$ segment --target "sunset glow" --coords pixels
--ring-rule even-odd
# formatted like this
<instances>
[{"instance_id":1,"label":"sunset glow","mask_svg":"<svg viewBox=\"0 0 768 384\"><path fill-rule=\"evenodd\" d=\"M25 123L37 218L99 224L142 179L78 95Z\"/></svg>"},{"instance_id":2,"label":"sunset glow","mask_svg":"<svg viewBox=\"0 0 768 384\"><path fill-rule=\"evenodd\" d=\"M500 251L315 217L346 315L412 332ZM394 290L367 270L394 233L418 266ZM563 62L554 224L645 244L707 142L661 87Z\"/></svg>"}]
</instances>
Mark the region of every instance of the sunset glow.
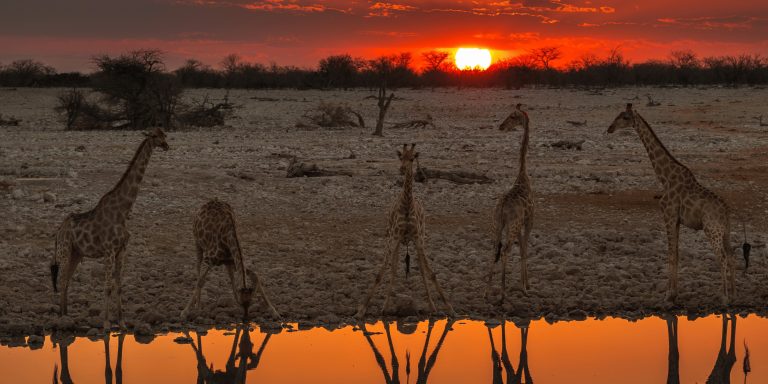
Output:
<instances>
[{"instance_id":1,"label":"sunset glow","mask_svg":"<svg viewBox=\"0 0 768 384\"><path fill-rule=\"evenodd\" d=\"M455 55L455 66L461 70L466 70L479 69L484 70L491 66L492 58L489 49L471 48L459 48Z\"/></svg>"}]
</instances>

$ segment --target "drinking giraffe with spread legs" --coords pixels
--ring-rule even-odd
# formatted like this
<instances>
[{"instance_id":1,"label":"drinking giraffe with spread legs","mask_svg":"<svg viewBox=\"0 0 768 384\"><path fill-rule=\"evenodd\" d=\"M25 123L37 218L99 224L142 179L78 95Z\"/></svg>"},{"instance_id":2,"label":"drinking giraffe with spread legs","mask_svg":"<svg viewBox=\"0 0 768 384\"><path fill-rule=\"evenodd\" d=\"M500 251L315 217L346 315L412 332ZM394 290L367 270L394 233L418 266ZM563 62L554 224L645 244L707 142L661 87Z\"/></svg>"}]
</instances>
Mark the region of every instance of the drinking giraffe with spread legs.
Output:
<instances>
[{"instance_id":1,"label":"drinking giraffe with spread legs","mask_svg":"<svg viewBox=\"0 0 768 384\"><path fill-rule=\"evenodd\" d=\"M212 267L224 265L228 273L234 296L235 302L240 304L244 311L244 318L247 318L253 292L253 286L257 287L260 294L276 319L281 317L268 298L257 274L245 266L236 230L236 225L233 210L229 204L214 199L203 205L194 219L193 229L197 254L197 282L193 293L188 304L181 314L183 319L187 319L191 308L195 303L199 308L201 291L205 283L206 277Z\"/></svg>"},{"instance_id":2,"label":"drinking giraffe with spread legs","mask_svg":"<svg viewBox=\"0 0 768 384\"><path fill-rule=\"evenodd\" d=\"M632 109L632 104L627 104L626 109L618 115L608 129L608 133L627 127L632 127L636 130L648 153L654 171L663 188L660 203L666 228L668 244L668 267L669 279L666 301L675 302L678 292L678 245L680 224L695 230L703 230L721 264L722 302L727 305L732 299L735 293L735 270L734 259L731 253L729 211L727 204L717 195L701 185L690 170L674 158L642 116Z\"/></svg>"},{"instance_id":3,"label":"drinking giraffe with spread legs","mask_svg":"<svg viewBox=\"0 0 768 384\"><path fill-rule=\"evenodd\" d=\"M433 312L437 310L431 295L428 280L432 282L437 292L451 315L456 315L438 282L435 274L429 265L429 261L425 252L425 242L426 238L425 225L425 213L421 203L413 194L414 176L414 163L418 158L419 153L415 151L415 143L410 148L404 143L402 151L398 151L398 157L401 161L400 172L403 176L403 189L390 211L387 232L387 250L380 270L364 301L359 307L355 317L360 318L364 316L371 299L379 286L388 265L391 267L391 274L384 303L382 309L382 314L386 310L393 292L393 287L398 263L397 260L401 245L406 245L406 278L408 277L410 262L410 255L407 248L412 241L415 245L419 267L426 292L427 298L430 308Z\"/></svg>"},{"instance_id":4,"label":"drinking giraffe with spread legs","mask_svg":"<svg viewBox=\"0 0 768 384\"><path fill-rule=\"evenodd\" d=\"M501 260L501 294L500 303L504 302L506 291L506 269L510 253L515 240L518 241L521 260L521 279L520 283L521 291L526 295L529 288L527 272L528 241L533 224L534 212L534 199L529 176L527 172L527 155L529 139L529 118L527 113L521 109L521 104L517 104L515 109L499 128L504 131L512 130L517 126L523 126L523 132L520 149L519 168L518 175L514 185L507 193L500 197L493 214L492 230L494 249L494 259L489 271L484 297L487 301L497 263ZM506 243L504 238L506 234Z\"/></svg>"},{"instance_id":5,"label":"drinking giraffe with spread legs","mask_svg":"<svg viewBox=\"0 0 768 384\"><path fill-rule=\"evenodd\" d=\"M168 150L165 134L159 127L148 133L136 152L130 164L120 180L114 188L105 194L93 209L82 213L70 214L59 227L55 236L56 242L55 251L50 268L54 291L58 293L58 277L61 269L62 288L60 295L60 315L67 315L67 295L70 282L76 268L83 258L101 258L105 259L104 302L104 331L110 330L110 300L114 289L116 296L116 309L119 325L124 328L122 313L122 272L125 248L130 236L127 226L127 219L138 194L140 185L154 148L158 147Z\"/></svg>"}]
</instances>

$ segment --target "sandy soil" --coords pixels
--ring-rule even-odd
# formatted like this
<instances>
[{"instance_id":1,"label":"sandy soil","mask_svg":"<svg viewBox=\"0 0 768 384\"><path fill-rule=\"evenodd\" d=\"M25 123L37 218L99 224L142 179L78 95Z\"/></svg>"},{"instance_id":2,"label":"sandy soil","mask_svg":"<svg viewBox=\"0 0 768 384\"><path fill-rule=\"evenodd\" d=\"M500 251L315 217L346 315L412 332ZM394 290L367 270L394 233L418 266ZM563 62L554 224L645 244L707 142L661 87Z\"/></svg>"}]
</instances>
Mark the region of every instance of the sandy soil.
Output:
<instances>
[{"instance_id":1,"label":"sandy soil","mask_svg":"<svg viewBox=\"0 0 768 384\"><path fill-rule=\"evenodd\" d=\"M438 277L459 313L476 319L499 315L545 317L549 320L614 315L638 317L665 309L666 239L655 195L660 190L641 142L633 131L606 135L604 131L626 102L633 101L671 151L695 172L702 183L723 196L734 209L733 248L742 240L740 218L744 217L753 248L752 265L746 275L740 249L734 253L738 260L736 310L763 313L768 293L768 263L765 244L768 137L753 117L764 113L768 91L761 89L669 89L629 88L593 93L575 90L476 90L398 91L388 119L392 122L434 115L436 128L385 131L386 138L371 137L369 129L313 130L294 128L301 115L322 100L343 102L365 114L369 125L374 125L375 103L366 91L234 91L229 97L239 105L227 127L170 132L171 151L154 154L132 214L124 280L124 306L129 327L144 333L176 328L195 281L195 259L191 228L194 212L208 199L216 197L230 203L237 212L241 242L248 263L259 272L274 303L286 320L324 325L348 322L378 269L383 255L386 213L399 188L395 150L406 141L418 143L422 166L444 170L461 169L485 173L497 181L489 185L458 185L442 180L417 185L416 192L427 210L429 254ZM58 319L48 272L55 229L68 213L89 210L118 180L142 138L139 132L65 132L53 109L58 90L0 89L0 113L23 119L20 127L0 127L0 294L0 334L36 333L57 328L92 332L101 325L103 262L87 259L77 270L70 292L70 317ZM497 197L512 186L516 172L520 132L502 133L494 128L518 101L525 104L531 116L532 132L529 165L538 206L529 259L530 295L525 297L515 290L520 274L516 248L510 260L508 301L501 308L482 301L483 277L493 256L489 233L491 213ZM684 229L681 238L679 311L695 314L719 310L719 267L701 232ZM234 306L223 269L209 274L196 324L204 326L234 322L241 312ZM399 315L426 315L427 305L417 267L406 283L401 266L396 287ZM349 170L353 177L285 179L288 153L330 169ZM554 149L546 145L561 139L585 140L582 151ZM258 302L251 311L259 322L270 317ZM644 95L650 93L662 106L646 108ZM379 314L383 296L376 297L368 313ZM221 97L221 92L196 90L188 97L201 98L205 91ZM586 120L585 127L573 127L565 120Z\"/></svg>"}]
</instances>

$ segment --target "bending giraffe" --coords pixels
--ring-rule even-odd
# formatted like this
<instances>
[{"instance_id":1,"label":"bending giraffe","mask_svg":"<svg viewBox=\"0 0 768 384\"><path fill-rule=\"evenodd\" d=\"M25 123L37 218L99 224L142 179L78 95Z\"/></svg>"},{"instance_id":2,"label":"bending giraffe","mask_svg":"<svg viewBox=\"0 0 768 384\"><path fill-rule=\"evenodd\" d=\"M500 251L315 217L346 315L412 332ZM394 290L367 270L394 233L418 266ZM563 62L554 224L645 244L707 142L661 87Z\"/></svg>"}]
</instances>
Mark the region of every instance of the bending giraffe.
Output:
<instances>
[{"instance_id":1,"label":"bending giraffe","mask_svg":"<svg viewBox=\"0 0 768 384\"><path fill-rule=\"evenodd\" d=\"M124 259L124 251L130 236L127 227L127 219L138 194L139 188L149 161L155 147L168 150L165 133L159 128L154 128L140 145L127 169L115 187L104 195L95 207L90 211L69 215L59 227L56 234L56 248L50 268L54 291L58 293L58 276L61 268L62 274L62 291L60 295L60 315L67 315L67 294L70 282L76 268L83 258L103 258L105 262L104 299L104 328L106 332L110 327L110 299L114 289L117 297L116 310L120 327L125 328L122 316L122 270Z\"/></svg>"},{"instance_id":2,"label":"bending giraffe","mask_svg":"<svg viewBox=\"0 0 768 384\"><path fill-rule=\"evenodd\" d=\"M257 287L260 294L276 318L281 317L267 296L257 274L246 267L244 261L237 234L234 214L230 205L214 199L203 205L194 219L193 229L197 254L197 282L193 293L188 304L182 312L181 317L186 320L190 310L195 303L199 308L201 291L211 267L224 265L228 273L234 296L235 302L240 304L244 311L244 318L247 318L253 292L253 286ZM251 287L246 281L251 281Z\"/></svg>"},{"instance_id":3,"label":"bending giraffe","mask_svg":"<svg viewBox=\"0 0 768 384\"><path fill-rule=\"evenodd\" d=\"M427 354L433 329L435 324L435 319L429 319L425 338L422 350L417 365L417 371L416 384L427 384L431 372L436 362L441 348L445 341L448 332L452 330L454 320L448 319L443 330L431 353ZM400 384L400 367L399 362L391 334L389 321L384 321L384 327L391 360L391 369L387 367L385 359L379 350L371 337L372 333L368 332L365 323L361 323L360 327L365 338L373 353L377 363L381 370L383 375L385 384ZM410 352L406 350L406 383L410 383ZM416 328L406 330L403 326L401 333L408 334L413 333ZM399 330L402 323L398 323Z\"/></svg>"},{"instance_id":4,"label":"bending giraffe","mask_svg":"<svg viewBox=\"0 0 768 384\"><path fill-rule=\"evenodd\" d=\"M663 193L660 202L667 233L668 247L668 264L669 280L666 300L673 303L676 299L678 292L678 263L679 257L678 248L680 224L695 230L703 229L721 265L722 301L727 305L735 293L735 270L734 261L730 248L730 232L729 209L725 202L717 195L701 185L690 170L674 158L642 116L632 109L632 104L627 104L626 109L618 115L608 129L608 133L627 127L632 127L636 130L648 153L654 171L663 188Z\"/></svg>"},{"instance_id":5,"label":"bending giraffe","mask_svg":"<svg viewBox=\"0 0 768 384\"><path fill-rule=\"evenodd\" d=\"M529 139L529 118L527 113L521 109L521 104L517 104L515 109L499 128L503 131L511 131L517 126L523 126L523 132L520 149L519 168L518 175L514 185L507 193L500 197L494 211L492 225L493 244L495 248L493 264L490 265L484 297L487 301L497 263L501 260L501 294L500 303L504 302L506 291L506 269L510 253L515 240L518 240L521 260L521 279L520 283L521 291L526 295L529 285L527 271L528 242L533 225L534 211L534 199L530 179L527 172L527 155Z\"/></svg>"},{"instance_id":6,"label":"bending giraffe","mask_svg":"<svg viewBox=\"0 0 768 384\"><path fill-rule=\"evenodd\" d=\"M491 358L493 370L492 375L492 383L497 384L503 384L504 380L502 374L506 371L506 384L532 384L533 380L528 365L528 359L527 344L530 320L519 326L521 334L521 346L518 364L518 369L516 372L511 362L507 351L506 332L506 326L507 320L503 319L501 323L501 355L499 355L494 342L491 324L486 324L488 334L491 348Z\"/></svg>"},{"instance_id":7,"label":"bending giraffe","mask_svg":"<svg viewBox=\"0 0 768 384\"><path fill-rule=\"evenodd\" d=\"M419 268L426 291L427 299L433 313L437 310L431 295L428 280L433 283L438 294L452 316L456 314L448 301L431 268L425 252L425 242L426 238L424 210L419 200L413 195L414 173L414 163L418 158L419 153L415 151L415 143L409 149L405 143L402 151L397 151L398 157L401 161L400 172L404 176L403 189L390 211L387 233L387 248L381 268L365 299L359 307L355 317L362 318L365 314L371 299L379 286L388 265L391 267L391 274L384 303L382 307L382 314L386 310L393 292L393 288L398 262L398 257L401 245L406 245L406 279L409 273L410 255L407 248L411 242L415 244Z\"/></svg>"}]
</instances>

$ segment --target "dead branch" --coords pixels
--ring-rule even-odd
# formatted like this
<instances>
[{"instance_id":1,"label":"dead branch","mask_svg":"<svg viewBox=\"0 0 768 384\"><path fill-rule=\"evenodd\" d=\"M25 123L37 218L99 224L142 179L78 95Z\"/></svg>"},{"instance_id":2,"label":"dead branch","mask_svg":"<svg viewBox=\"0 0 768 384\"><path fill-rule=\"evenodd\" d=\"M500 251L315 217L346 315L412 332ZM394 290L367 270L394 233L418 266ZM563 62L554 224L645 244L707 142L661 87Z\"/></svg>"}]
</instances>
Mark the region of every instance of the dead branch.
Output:
<instances>
[{"instance_id":1,"label":"dead branch","mask_svg":"<svg viewBox=\"0 0 768 384\"><path fill-rule=\"evenodd\" d=\"M436 127L433 121L433 117L429 114L428 114L425 119L417 119L403 122L394 124L392 128L398 129L407 128L415 128L413 129L425 128L429 126L436 128Z\"/></svg>"},{"instance_id":2,"label":"dead branch","mask_svg":"<svg viewBox=\"0 0 768 384\"><path fill-rule=\"evenodd\" d=\"M570 140L562 140L549 144L550 147L557 148L565 150L575 149L580 151L582 150L582 146L585 140L574 141Z\"/></svg>"},{"instance_id":3,"label":"dead branch","mask_svg":"<svg viewBox=\"0 0 768 384\"><path fill-rule=\"evenodd\" d=\"M297 123L295 127L302 128L316 128L318 127L329 128L358 127L365 128L365 123L362 115L346 106L330 103L322 103L315 108L306 112L302 117L302 120Z\"/></svg>"},{"instance_id":4,"label":"dead branch","mask_svg":"<svg viewBox=\"0 0 768 384\"><path fill-rule=\"evenodd\" d=\"M588 125L586 120L582 121L578 121L566 120L567 123L577 127L584 126Z\"/></svg>"},{"instance_id":5,"label":"dead branch","mask_svg":"<svg viewBox=\"0 0 768 384\"><path fill-rule=\"evenodd\" d=\"M494 180L484 175L466 171L444 171L425 168L426 167L417 166L415 178L415 181L420 182L425 182L431 179L444 179L459 184L485 184L492 183Z\"/></svg>"},{"instance_id":6,"label":"dead branch","mask_svg":"<svg viewBox=\"0 0 768 384\"><path fill-rule=\"evenodd\" d=\"M646 106L651 107L660 106L661 104L661 103L654 100L650 94L646 94L648 101L646 105Z\"/></svg>"},{"instance_id":7,"label":"dead branch","mask_svg":"<svg viewBox=\"0 0 768 384\"><path fill-rule=\"evenodd\" d=\"M5 117L5 119L1 113L0 116L0 126L18 126L21 121L22 120L12 117Z\"/></svg>"},{"instance_id":8,"label":"dead branch","mask_svg":"<svg viewBox=\"0 0 768 384\"><path fill-rule=\"evenodd\" d=\"M319 167L314 163L308 164L303 162L299 162L297 158L294 156L288 165L287 170L287 178L302 177L319 177L342 176L352 176L351 172L344 171L326 170Z\"/></svg>"},{"instance_id":9,"label":"dead branch","mask_svg":"<svg viewBox=\"0 0 768 384\"><path fill-rule=\"evenodd\" d=\"M189 107L185 112L181 113L177 116L177 120L182 124L187 126L210 127L224 125L226 114L225 110L232 109L232 105L228 100L228 95L226 95L224 101L220 103L214 104L208 100L208 96L206 95L203 101L198 105Z\"/></svg>"},{"instance_id":10,"label":"dead branch","mask_svg":"<svg viewBox=\"0 0 768 384\"><path fill-rule=\"evenodd\" d=\"M372 135L379 136L383 136L383 127L386 113L390 105L393 98L395 97L395 93L391 93L387 98L386 91L386 82L382 82L381 86L379 88L377 106L378 104L379 111L376 128Z\"/></svg>"}]
</instances>

